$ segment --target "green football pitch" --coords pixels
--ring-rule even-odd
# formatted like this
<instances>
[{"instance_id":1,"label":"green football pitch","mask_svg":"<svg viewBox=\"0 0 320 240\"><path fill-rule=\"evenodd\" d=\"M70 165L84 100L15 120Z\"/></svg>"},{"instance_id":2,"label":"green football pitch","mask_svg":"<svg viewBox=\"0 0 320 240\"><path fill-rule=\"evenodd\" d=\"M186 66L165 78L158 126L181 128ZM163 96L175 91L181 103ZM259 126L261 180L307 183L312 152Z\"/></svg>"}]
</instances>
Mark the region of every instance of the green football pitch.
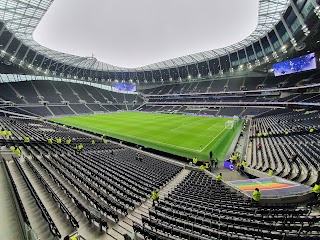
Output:
<instances>
[{"instance_id":1,"label":"green football pitch","mask_svg":"<svg viewBox=\"0 0 320 240\"><path fill-rule=\"evenodd\" d=\"M224 158L234 138L241 127L240 123L233 129L225 129L225 122L231 119L225 118L220 118L193 116L189 116L172 114L158 114L135 112L122 112L118 113L102 114L96 115L76 116L60 118L52 118L51 120L63 124L91 131L97 133L135 143L147 147L167 152L188 158L192 158L196 155L200 161L207 161L209 157L209 152L213 150L213 156L221 160Z\"/></svg>"}]
</instances>

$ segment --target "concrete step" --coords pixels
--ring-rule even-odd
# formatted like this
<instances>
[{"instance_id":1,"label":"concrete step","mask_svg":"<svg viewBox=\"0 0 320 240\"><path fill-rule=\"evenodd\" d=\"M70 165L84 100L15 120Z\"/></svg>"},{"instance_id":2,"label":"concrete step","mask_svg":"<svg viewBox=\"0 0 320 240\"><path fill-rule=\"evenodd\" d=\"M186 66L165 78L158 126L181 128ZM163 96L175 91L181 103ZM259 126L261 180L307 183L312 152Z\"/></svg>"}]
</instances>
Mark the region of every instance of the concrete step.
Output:
<instances>
[{"instance_id":1,"label":"concrete step","mask_svg":"<svg viewBox=\"0 0 320 240\"><path fill-rule=\"evenodd\" d=\"M132 227L134 222L139 223L137 224L142 224L142 216L150 217L149 216L149 209L152 208L152 202L151 198L149 199L148 199L133 211L128 214L125 218L120 221L119 221L118 225L114 227L114 230L118 231L121 227L124 234L125 230L127 234L134 239L141 239L140 237L135 234ZM190 172L190 170L184 169L179 173L166 185L163 188L159 190L160 200L167 196L169 192L171 192Z\"/></svg>"},{"instance_id":2,"label":"concrete step","mask_svg":"<svg viewBox=\"0 0 320 240\"><path fill-rule=\"evenodd\" d=\"M18 190L20 196L22 201L28 217L32 228L36 233L40 239L53 239L53 236L50 230L49 226L46 221L41 215L41 211L38 206L37 206L33 197L28 189L26 184L22 178L19 171L17 167L13 161L7 163Z\"/></svg>"},{"instance_id":3,"label":"concrete step","mask_svg":"<svg viewBox=\"0 0 320 240\"><path fill-rule=\"evenodd\" d=\"M21 161L21 165L30 182L35 190L37 194L43 203L53 221L58 229L62 236L66 236L67 235L75 230L72 226L66 215L64 214L40 181L35 175L34 173L25 161Z\"/></svg>"},{"instance_id":4,"label":"concrete step","mask_svg":"<svg viewBox=\"0 0 320 240\"><path fill-rule=\"evenodd\" d=\"M14 240L17 239L24 239L24 238L16 208L8 181L8 180L5 174L4 163L0 161L0 193L1 191L0 198L0 216L4 216L0 218L0 239Z\"/></svg>"}]
</instances>

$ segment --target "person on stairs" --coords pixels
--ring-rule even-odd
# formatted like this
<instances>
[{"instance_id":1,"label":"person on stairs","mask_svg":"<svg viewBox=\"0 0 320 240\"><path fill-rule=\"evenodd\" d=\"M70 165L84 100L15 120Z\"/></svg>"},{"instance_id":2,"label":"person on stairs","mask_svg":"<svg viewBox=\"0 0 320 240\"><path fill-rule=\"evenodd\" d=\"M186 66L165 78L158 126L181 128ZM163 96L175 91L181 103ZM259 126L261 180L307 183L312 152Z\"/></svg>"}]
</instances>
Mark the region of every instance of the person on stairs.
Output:
<instances>
[{"instance_id":1,"label":"person on stairs","mask_svg":"<svg viewBox=\"0 0 320 240\"><path fill-rule=\"evenodd\" d=\"M153 203L152 206L155 206L155 202L157 202L159 205L159 195L158 191L154 188L154 190L152 192L152 199Z\"/></svg>"},{"instance_id":2,"label":"person on stairs","mask_svg":"<svg viewBox=\"0 0 320 240\"><path fill-rule=\"evenodd\" d=\"M315 199L318 199L320 195L320 182L319 181L315 183L313 189L313 191Z\"/></svg>"},{"instance_id":3,"label":"person on stairs","mask_svg":"<svg viewBox=\"0 0 320 240\"><path fill-rule=\"evenodd\" d=\"M78 240L77 237L73 236L66 235L68 236L64 237L64 240Z\"/></svg>"},{"instance_id":4,"label":"person on stairs","mask_svg":"<svg viewBox=\"0 0 320 240\"><path fill-rule=\"evenodd\" d=\"M216 181L218 182L221 182L222 178L222 173L218 173L220 174L216 177Z\"/></svg>"},{"instance_id":5,"label":"person on stairs","mask_svg":"<svg viewBox=\"0 0 320 240\"><path fill-rule=\"evenodd\" d=\"M252 196L252 202L255 203L259 203L261 197L261 193L259 189L257 188L253 191Z\"/></svg>"}]
</instances>

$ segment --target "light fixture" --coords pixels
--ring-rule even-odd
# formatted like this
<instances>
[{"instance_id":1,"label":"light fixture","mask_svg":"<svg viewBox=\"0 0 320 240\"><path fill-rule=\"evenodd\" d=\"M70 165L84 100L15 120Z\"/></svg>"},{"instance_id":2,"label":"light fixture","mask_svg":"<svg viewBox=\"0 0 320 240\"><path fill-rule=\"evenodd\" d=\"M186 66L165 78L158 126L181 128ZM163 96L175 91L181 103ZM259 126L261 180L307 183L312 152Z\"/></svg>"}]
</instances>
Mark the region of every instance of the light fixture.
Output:
<instances>
[{"instance_id":1,"label":"light fixture","mask_svg":"<svg viewBox=\"0 0 320 240\"><path fill-rule=\"evenodd\" d=\"M293 45L295 48L297 45L297 43L295 39L293 37L290 41Z\"/></svg>"},{"instance_id":2,"label":"light fixture","mask_svg":"<svg viewBox=\"0 0 320 240\"><path fill-rule=\"evenodd\" d=\"M287 52L286 46L285 45L281 47L281 49L282 53L286 54Z\"/></svg>"},{"instance_id":3,"label":"light fixture","mask_svg":"<svg viewBox=\"0 0 320 240\"><path fill-rule=\"evenodd\" d=\"M320 19L320 6L319 5L315 7L314 11L317 17Z\"/></svg>"},{"instance_id":4,"label":"light fixture","mask_svg":"<svg viewBox=\"0 0 320 240\"><path fill-rule=\"evenodd\" d=\"M304 33L305 36L307 36L311 33L310 32L307 26L308 25L303 25L305 26L301 26L303 27L301 28Z\"/></svg>"}]
</instances>

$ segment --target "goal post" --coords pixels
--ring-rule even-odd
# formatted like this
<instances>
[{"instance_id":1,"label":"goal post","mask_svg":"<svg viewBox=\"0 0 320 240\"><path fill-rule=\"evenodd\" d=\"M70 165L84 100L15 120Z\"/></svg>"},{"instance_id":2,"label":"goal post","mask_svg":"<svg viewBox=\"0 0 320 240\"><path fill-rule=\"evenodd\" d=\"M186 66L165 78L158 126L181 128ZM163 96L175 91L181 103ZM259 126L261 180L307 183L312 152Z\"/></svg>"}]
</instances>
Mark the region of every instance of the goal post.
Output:
<instances>
[{"instance_id":1,"label":"goal post","mask_svg":"<svg viewBox=\"0 0 320 240\"><path fill-rule=\"evenodd\" d=\"M233 118L234 126L238 126L239 120L240 119L239 116L233 116Z\"/></svg>"},{"instance_id":2,"label":"goal post","mask_svg":"<svg viewBox=\"0 0 320 240\"><path fill-rule=\"evenodd\" d=\"M234 125L234 121L233 120L229 120L225 122L225 129L233 129Z\"/></svg>"}]
</instances>

